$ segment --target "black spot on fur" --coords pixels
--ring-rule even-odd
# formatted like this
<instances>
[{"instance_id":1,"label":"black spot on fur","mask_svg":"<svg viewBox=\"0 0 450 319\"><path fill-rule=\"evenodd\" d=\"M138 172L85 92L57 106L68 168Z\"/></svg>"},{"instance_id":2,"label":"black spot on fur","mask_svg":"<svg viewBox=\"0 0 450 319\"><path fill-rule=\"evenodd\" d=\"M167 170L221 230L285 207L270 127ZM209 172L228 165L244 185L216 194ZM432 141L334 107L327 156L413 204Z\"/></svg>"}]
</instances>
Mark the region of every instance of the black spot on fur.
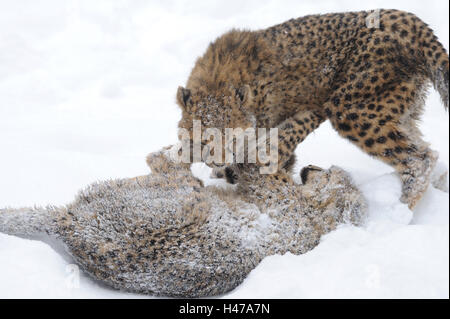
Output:
<instances>
[{"instance_id":1,"label":"black spot on fur","mask_svg":"<svg viewBox=\"0 0 450 319\"><path fill-rule=\"evenodd\" d=\"M394 31L394 33L398 31L399 30L399 26L398 23L394 23L393 25L392 23L391 29L393 33Z\"/></svg>"},{"instance_id":2,"label":"black spot on fur","mask_svg":"<svg viewBox=\"0 0 450 319\"><path fill-rule=\"evenodd\" d=\"M382 144L386 143L387 139L386 137L382 136L377 138L377 143Z\"/></svg>"},{"instance_id":3,"label":"black spot on fur","mask_svg":"<svg viewBox=\"0 0 450 319\"><path fill-rule=\"evenodd\" d=\"M338 128L343 131L350 131L351 129L351 127L346 123L339 123Z\"/></svg>"},{"instance_id":4,"label":"black spot on fur","mask_svg":"<svg viewBox=\"0 0 450 319\"><path fill-rule=\"evenodd\" d=\"M388 136L391 140L396 141L398 139L397 135L393 132L389 132L388 135Z\"/></svg>"},{"instance_id":5,"label":"black spot on fur","mask_svg":"<svg viewBox=\"0 0 450 319\"><path fill-rule=\"evenodd\" d=\"M340 99L338 97L334 97L333 99L333 103L337 108L340 104Z\"/></svg>"},{"instance_id":6,"label":"black spot on fur","mask_svg":"<svg viewBox=\"0 0 450 319\"><path fill-rule=\"evenodd\" d=\"M385 149L384 152L383 156L384 155L386 157L391 157L395 154L393 154L393 150L391 149Z\"/></svg>"},{"instance_id":7,"label":"black spot on fur","mask_svg":"<svg viewBox=\"0 0 450 319\"><path fill-rule=\"evenodd\" d=\"M374 140L372 138L370 138L368 139L363 143L368 147L372 147L374 143Z\"/></svg>"}]
</instances>

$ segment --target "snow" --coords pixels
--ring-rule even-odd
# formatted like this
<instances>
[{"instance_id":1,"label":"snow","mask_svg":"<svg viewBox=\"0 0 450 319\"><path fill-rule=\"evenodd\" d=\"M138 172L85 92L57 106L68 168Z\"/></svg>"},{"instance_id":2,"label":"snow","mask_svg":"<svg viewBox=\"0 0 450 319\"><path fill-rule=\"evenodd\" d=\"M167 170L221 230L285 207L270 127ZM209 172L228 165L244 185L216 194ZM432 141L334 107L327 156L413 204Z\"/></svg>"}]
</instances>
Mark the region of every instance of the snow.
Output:
<instances>
[{"instance_id":1,"label":"snow","mask_svg":"<svg viewBox=\"0 0 450 319\"><path fill-rule=\"evenodd\" d=\"M321 244L310 252L300 256L289 254L282 256L269 256L253 271L242 285L225 297L234 298L264 298L269 297L305 298L441 298L448 295L448 256L442 253L448 250L448 228L436 226L404 226L389 222L370 223L365 229L348 226L344 226L324 237Z\"/></svg>"},{"instance_id":2,"label":"snow","mask_svg":"<svg viewBox=\"0 0 450 319\"><path fill-rule=\"evenodd\" d=\"M77 1L1 1L0 20L0 207L61 204L71 201L78 190L93 181L144 174L148 172L145 162L146 154L177 141L177 122L181 114L174 102L177 85L184 85L193 63L211 40L233 27L259 29L305 14L381 8L396 8L414 12L431 26L448 50L448 1L369 1L364 4L352 1L282 1L278 0L224 1ZM369 222L363 227L343 226L326 236L314 250L301 256L289 255L268 257L252 272L243 284L224 298L449 298L449 194L431 187L413 213L399 201L400 183L390 167L371 158L337 135L325 122L298 147L298 169L309 164L325 167L336 165L348 170L369 201ZM69 258L52 244L0 234L0 298L125 298L138 296L112 290L77 272ZM431 91L421 126L425 138L440 155L440 169L449 167L449 121L437 94ZM193 171L212 185L218 181L209 179L210 171L200 164ZM270 221L261 219L262 227Z\"/></svg>"}]
</instances>

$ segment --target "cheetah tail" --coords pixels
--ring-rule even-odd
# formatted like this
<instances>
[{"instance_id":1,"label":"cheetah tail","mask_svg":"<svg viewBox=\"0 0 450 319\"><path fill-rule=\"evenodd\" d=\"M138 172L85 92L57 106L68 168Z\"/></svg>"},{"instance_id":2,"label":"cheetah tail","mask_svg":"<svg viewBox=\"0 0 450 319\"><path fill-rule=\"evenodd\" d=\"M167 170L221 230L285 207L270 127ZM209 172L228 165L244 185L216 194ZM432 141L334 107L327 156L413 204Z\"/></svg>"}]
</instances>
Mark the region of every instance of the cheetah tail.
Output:
<instances>
[{"instance_id":1,"label":"cheetah tail","mask_svg":"<svg viewBox=\"0 0 450 319\"><path fill-rule=\"evenodd\" d=\"M449 98L449 56L444 46L438 39L433 30L422 20L413 14L411 14L413 22L411 32L409 33L405 30L402 32L394 32L397 41L417 54L416 58L420 61L419 64L423 64L423 72L426 77L430 79L435 89L439 93L446 110L448 110ZM402 36L402 34L410 35L408 36Z\"/></svg>"},{"instance_id":2,"label":"cheetah tail","mask_svg":"<svg viewBox=\"0 0 450 319\"><path fill-rule=\"evenodd\" d=\"M0 209L0 233L24 237L31 237L36 235L45 234L54 235L56 230L56 223L54 217L57 213L57 209L52 207L42 208L37 207L33 208L29 208L9 209L10 208Z\"/></svg>"},{"instance_id":3,"label":"cheetah tail","mask_svg":"<svg viewBox=\"0 0 450 319\"><path fill-rule=\"evenodd\" d=\"M449 68L448 63L446 65L442 65L434 70L432 70L431 80L432 80L434 87L439 93L442 101L446 109L448 110L449 98ZM446 57L446 61L448 62L449 58L445 51Z\"/></svg>"},{"instance_id":4,"label":"cheetah tail","mask_svg":"<svg viewBox=\"0 0 450 319\"><path fill-rule=\"evenodd\" d=\"M448 110L449 98L449 56L444 46L435 38L436 47L434 52L430 51L424 52L425 58L430 80L432 81L434 87L439 93L442 101L447 111ZM432 32L431 28L429 32Z\"/></svg>"}]
</instances>

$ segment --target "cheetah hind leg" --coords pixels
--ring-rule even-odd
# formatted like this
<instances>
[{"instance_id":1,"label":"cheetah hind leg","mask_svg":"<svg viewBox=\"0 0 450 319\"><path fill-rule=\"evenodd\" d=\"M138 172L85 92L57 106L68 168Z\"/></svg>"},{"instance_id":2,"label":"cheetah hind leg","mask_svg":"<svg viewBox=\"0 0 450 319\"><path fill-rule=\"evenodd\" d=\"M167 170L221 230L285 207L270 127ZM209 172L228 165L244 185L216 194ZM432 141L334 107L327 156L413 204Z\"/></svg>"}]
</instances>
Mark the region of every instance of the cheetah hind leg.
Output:
<instances>
[{"instance_id":1,"label":"cheetah hind leg","mask_svg":"<svg viewBox=\"0 0 450 319\"><path fill-rule=\"evenodd\" d=\"M407 169L400 173L400 177L402 181L402 195L400 199L403 203L407 204L410 209L414 208L420 200L426 191L430 183L432 174L439 156L437 152L432 150L428 149L423 158L412 157L408 159Z\"/></svg>"},{"instance_id":2,"label":"cheetah hind leg","mask_svg":"<svg viewBox=\"0 0 450 319\"><path fill-rule=\"evenodd\" d=\"M446 165L442 163L437 163L437 164L432 174L431 179L431 183L434 188L446 193L450 192L449 191L448 186L448 169Z\"/></svg>"}]
</instances>

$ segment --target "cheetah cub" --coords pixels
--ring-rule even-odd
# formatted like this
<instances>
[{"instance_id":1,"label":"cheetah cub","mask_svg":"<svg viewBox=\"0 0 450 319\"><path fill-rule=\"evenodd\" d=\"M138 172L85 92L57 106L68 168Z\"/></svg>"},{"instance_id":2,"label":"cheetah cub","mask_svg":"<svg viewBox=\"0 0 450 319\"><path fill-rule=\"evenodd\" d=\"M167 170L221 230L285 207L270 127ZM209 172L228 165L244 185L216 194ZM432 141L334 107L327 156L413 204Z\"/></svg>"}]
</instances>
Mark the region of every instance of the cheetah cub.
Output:
<instances>
[{"instance_id":1,"label":"cheetah cub","mask_svg":"<svg viewBox=\"0 0 450 319\"><path fill-rule=\"evenodd\" d=\"M225 190L214 187L203 187L202 182L193 176L188 165L173 163L168 149L151 155L147 158L153 174L136 178L114 180L96 183L81 191L72 203L63 207L0 209L0 232L27 237L45 233L62 241L75 261L86 273L108 285L121 290L162 296L185 297L200 297L218 295L234 289L265 256L290 252L296 254L306 253L317 245L322 235L334 229L341 223L361 224L364 220L366 203L362 195L345 172L336 167L325 170L313 167L305 168L302 174L304 185L295 185L287 174L266 175L255 179L250 169L239 174L239 190Z\"/></svg>"},{"instance_id":2,"label":"cheetah cub","mask_svg":"<svg viewBox=\"0 0 450 319\"><path fill-rule=\"evenodd\" d=\"M203 128L275 128L279 128L279 142L278 167L289 170L295 161L294 155L295 147L323 122L328 119L338 133L372 156L394 167L403 181L403 194L401 200L412 208L417 204L428 186L431 172L438 156L422 139L417 123L422 114L426 90L430 82L440 94L443 104L448 107L449 68L447 52L427 24L411 13L395 10L378 10L305 16L263 30L253 31L233 30L221 36L210 44L205 54L197 60L185 87L179 87L176 99L183 112L179 127L192 131L193 120L200 120ZM237 182L231 166L227 171L218 173L232 183ZM219 168L224 162L211 164Z\"/></svg>"}]
</instances>

